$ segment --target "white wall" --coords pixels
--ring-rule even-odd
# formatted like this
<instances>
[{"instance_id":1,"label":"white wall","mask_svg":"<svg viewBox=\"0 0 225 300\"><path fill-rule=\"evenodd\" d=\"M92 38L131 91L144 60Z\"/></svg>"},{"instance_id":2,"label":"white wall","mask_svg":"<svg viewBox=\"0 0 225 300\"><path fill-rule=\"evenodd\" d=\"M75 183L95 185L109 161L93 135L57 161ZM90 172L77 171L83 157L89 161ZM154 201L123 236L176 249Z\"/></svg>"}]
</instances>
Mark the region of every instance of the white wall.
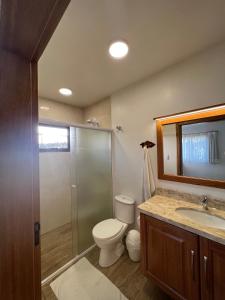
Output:
<instances>
[{"instance_id":1,"label":"white wall","mask_svg":"<svg viewBox=\"0 0 225 300\"><path fill-rule=\"evenodd\" d=\"M114 130L117 124L123 126L123 132L115 132L114 139L114 194L119 193L123 193L133 197L139 203L142 199L142 176L143 152L139 144L147 139L156 142L156 130L153 118L162 115L170 114L225 102L225 44L212 48L181 63L167 69L144 81L122 90L111 97L112 120L112 127ZM217 189L172 182L160 181L157 180L157 186L201 194L206 193L217 197L224 198L224 190ZM156 147L153 147L151 155L155 177L157 179L157 162Z\"/></svg>"},{"instance_id":2,"label":"white wall","mask_svg":"<svg viewBox=\"0 0 225 300\"><path fill-rule=\"evenodd\" d=\"M52 230L65 224L71 222L71 199L70 158L70 152L41 152L39 156L40 174L40 204L41 226L41 230L42 234Z\"/></svg>"},{"instance_id":3,"label":"white wall","mask_svg":"<svg viewBox=\"0 0 225 300\"><path fill-rule=\"evenodd\" d=\"M110 98L107 98L94 104L83 109L84 113L84 124L88 118L89 119L96 118L99 123L100 127L105 128L111 128L111 103Z\"/></svg>"},{"instance_id":4,"label":"white wall","mask_svg":"<svg viewBox=\"0 0 225 300\"><path fill-rule=\"evenodd\" d=\"M42 121L49 120L57 122L74 124L74 123L78 124L83 123L83 110L80 108L73 106L46 99L42 98L39 97L39 120ZM44 107L46 109L40 109Z\"/></svg>"}]
</instances>

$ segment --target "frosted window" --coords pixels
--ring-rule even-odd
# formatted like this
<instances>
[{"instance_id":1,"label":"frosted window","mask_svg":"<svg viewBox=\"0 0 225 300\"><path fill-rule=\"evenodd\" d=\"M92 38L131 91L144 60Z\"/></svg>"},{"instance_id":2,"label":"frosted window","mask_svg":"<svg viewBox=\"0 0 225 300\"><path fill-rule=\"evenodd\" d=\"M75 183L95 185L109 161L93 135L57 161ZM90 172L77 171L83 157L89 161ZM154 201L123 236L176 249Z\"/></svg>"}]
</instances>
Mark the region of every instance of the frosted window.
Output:
<instances>
[{"instance_id":1,"label":"frosted window","mask_svg":"<svg viewBox=\"0 0 225 300\"><path fill-rule=\"evenodd\" d=\"M209 137L207 133L206 134L202 133L204 134L189 134L183 135L182 140L182 153L183 161L186 162L207 163L209 163Z\"/></svg>"},{"instance_id":2,"label":"frosted window","mask_svg":"<svg viewBox=\"0 0 225 300\"><path fill-rule=\"evenodd\" d=\"M45 125L39 125L38 129L39 143L39 147L40 151L69 151L70 146L69 143L69 128L67 127L60 127Z\"/></svg>"}]
</instances>

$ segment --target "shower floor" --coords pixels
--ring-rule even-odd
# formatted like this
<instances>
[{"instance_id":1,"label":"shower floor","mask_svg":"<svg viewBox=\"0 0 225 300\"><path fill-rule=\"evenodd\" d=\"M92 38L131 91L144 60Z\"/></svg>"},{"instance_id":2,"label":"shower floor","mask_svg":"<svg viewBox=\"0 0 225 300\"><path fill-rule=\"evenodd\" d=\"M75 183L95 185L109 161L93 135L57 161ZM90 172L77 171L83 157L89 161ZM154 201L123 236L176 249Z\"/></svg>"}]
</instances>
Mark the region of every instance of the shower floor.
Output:
<instances>
[{"instance_id":1,"label":"shower floor","mask_svg":"<svg viewBox=\"0 0 225 300\"><path fill-rule=\"evenodd\" d=\"M69 261L75 256L73 252L72 224L68 223L49 232L42 235L41 238L41 276L42 280L50 275Z\"/></svg>"}]
</instances>

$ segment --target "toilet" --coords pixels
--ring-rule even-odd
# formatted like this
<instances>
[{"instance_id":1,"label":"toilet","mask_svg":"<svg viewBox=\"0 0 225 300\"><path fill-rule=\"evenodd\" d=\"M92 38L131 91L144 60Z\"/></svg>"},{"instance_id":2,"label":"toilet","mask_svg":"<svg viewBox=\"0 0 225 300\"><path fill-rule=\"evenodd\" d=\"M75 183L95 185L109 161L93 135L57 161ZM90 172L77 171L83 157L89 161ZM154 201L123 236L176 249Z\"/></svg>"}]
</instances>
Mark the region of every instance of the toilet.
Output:
<instances>
[{"instance_id":1,"label":"toilet","mask_svg":"<svg viewBox=\"0 0 225 300\"><path fill-rule=\"evenodd\" d=\"M119 195L115 197L115 219L108 219L101 222L95 225L92 231L93 237L98 247L100 248L99 265L103 267L108 267L115 263L120 257L124 251L124 246L122 240L128 227L128 225L134 223L134 204L135 204L134 200L129 197L123 195Z\"/></svg>"}]
</instances>

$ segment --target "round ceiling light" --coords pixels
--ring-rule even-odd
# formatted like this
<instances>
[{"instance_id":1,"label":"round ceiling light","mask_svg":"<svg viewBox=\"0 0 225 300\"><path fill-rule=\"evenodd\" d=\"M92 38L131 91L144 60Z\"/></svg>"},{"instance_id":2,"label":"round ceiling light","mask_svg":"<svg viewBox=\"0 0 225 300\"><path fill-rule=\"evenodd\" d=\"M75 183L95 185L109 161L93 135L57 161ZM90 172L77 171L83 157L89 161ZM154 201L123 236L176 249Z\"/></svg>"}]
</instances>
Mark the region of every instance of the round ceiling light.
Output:
<instances>
[{"instance_id":1,"label":"round ceiling light","mask_svg":"<svg viewBox=\"0 0 225 300\"><path fill-rule=\"evenodd\" d=\"M64 96L71 96L72 95L72 91L70 89L66 88L60 88L59 91L60 94Z\"/></svg>"},{"instance_id":2,"label":"round ceiling light","mask_svg":"<svg viewBox=\"0 0 225 300\"><path fill-rule=\"evenodd\" d=\"M110 45L109 50L109 54L115 59L121 59L125 57L128 53L129 49L128 44L123 41L118 41L114 42Z\"/></svg>"}]
</instances>

